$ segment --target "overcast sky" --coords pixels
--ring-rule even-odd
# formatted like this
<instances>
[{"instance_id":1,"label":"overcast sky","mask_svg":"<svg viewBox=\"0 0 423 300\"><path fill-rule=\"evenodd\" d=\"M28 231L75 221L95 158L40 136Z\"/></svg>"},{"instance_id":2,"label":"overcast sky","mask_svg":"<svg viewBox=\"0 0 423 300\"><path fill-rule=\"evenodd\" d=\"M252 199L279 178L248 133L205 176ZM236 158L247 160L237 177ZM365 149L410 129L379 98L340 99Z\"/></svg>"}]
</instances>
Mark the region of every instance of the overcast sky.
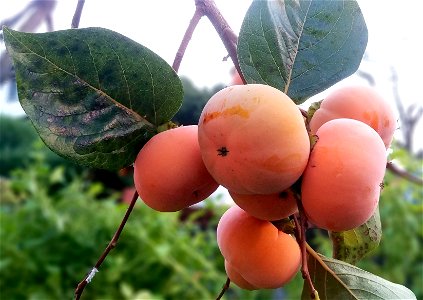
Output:
<instances>
[{"instance_id":1,"label":"overcast sky","mask_svg":"<svg viewBox=\"0 0 423 300\"><path fill-rule=\"evenodd\" d=\"M390 70L393 66L399 74L399 91L405 103L419 103L423 106L423 97L421 92L423 63L421 58L423 51L422 29L423 25L423 0L359 0L369 31L369 40L367 48L368 61L362 63L362 69L371 72L376 79L377 89L392 102L392 89L390 83ZM187 26L194 12L195 7L194 0L122 0L118 1L86 0L81 20L80 27L98 26L114 30L131 38L151 49L171 64ZM192 79L197 87L211 87L218 83L229 83L232 61L221 61L228 54L210 22L204 17L195 31L180 68L179 73ZM234 32L239 33L244 15L251 2L247 0L214 0ZM54 13L54 30L69 29L77 0L59 0ZM6 0L1 3L0 20L10 17L23 8L29 2L25 0ZM18 105L6 108L4 99L5 91L4 87L0 88L1 102L0 112L13 110L19 111ZM356 76L343 82L343 84L356 81ZM419 135L423 136L422 125L420 121ZM4 44L0 44L0 51L4 50ZM45 26L39 31L45 31Z\"/></svg>"}]
</instances>

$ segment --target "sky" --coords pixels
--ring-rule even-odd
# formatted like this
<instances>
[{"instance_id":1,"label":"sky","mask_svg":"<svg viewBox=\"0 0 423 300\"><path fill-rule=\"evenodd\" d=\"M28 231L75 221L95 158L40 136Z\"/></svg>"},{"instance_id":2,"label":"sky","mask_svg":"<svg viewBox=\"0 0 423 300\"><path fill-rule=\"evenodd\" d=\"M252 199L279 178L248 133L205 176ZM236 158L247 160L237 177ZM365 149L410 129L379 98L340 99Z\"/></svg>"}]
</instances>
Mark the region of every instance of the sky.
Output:
<instances>
[{"instance_id":1,"label":"sky","mask_svg":"<svg viewBox=\"0 0 423 300\"><path fill-rule=\"evenodd\" d=\"M369 32L369 40L366 51L366 59L362 62L360 69L370 72L376 80L376 87L392 104L391 67L398 72L400 97L406 105L417 103L423 104L423 98L421 91L423 63L421 57L423 50L422 36L423 20L421 13L423 9L423 0L358 0L366 21ZM122 0L118 1L86 0L79 27L90 27L94 26L107 28L123 34L153 50L171 65L187 26L195 10L194 0ZM222 61L227 52L210 22L203 16L194 33L179 70L179 74L189 77L197 87L212 87L218 83L229 84L232 60ZM239 32L245 14L252 0L214 0L217 6L235 33ZM78 0L59 0L54 12L53 21L55 30L68 29ZM27 4L28 0L7 0L2 2L0 13L0 20L13 16ZM20 114L22 111L18 103L12 105L5 102L6 87L0 87L0 113ZM352 76L337 84L340 85L358 82L367 83L356 76ZM303 104L306 106L316 99L321 99L331 88ZM416 136L423 136L423 122L420 122ZM416 143L419 148L423 147L423 138L418 138ZM0 51L4 51L4 44L0 43ZM41 27L39 31L45 31L47 27Z\"/></svg>"}]
</instances>

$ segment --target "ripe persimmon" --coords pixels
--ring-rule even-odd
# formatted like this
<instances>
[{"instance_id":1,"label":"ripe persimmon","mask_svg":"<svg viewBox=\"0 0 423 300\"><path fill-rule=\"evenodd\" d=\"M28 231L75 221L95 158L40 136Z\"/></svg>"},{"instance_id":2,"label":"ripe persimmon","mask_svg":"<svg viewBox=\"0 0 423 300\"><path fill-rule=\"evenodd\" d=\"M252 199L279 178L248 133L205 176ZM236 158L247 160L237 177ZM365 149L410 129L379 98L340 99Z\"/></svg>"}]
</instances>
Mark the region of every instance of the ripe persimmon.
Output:
<instances>
[{"instance_id":1,"label":"ripe persimmon","mask_svg":"<svg viewBox=\"0 0 423 300\"><path fill-rule=\"evenodd\" d=\"M229 193L236 204L250 215L263 220L273 221L286 218L298 211L296 200L293 193L289 188L279 193L269 194L266 195L262 194L239 194L229 191Z\"/></svg>"},{"instance_id":2,"label":"ripe persimmon","mask_svg":"<svg viewBox=\"0 0 423 300\"><path fill-rule=\"evenodd\" d=\"M291 186L301 175L307 163L310 150L310 143L303 116L296 105L287 95L273 87L261 84L247 84L230 86L219 91L211 97L203 109L198 123L199 129L198 137L202 156L205 164L210 173L218 183L235 193L244 194L268 194L277 193Z\"/></svg>"},{"instance_id":3,"label":"ripe persimmon","mask_svg":"<svg viewBox=\"0 0 423 300\"><path fill-rule=\"evenodd\" d=\"M225 270L227 275L231 281L231 282L235 284L239 287L243 289L250 290L254 290L258 289L258 288L254 286L244 279L234 268L226 259L225 261Z\"/></svg>"},{"instance_id":4,"label":"ripe persimmon","mask_svg":"<svg viewBox=\"0 0 423 300\"><path fill-rule=\"evenodd\" d=\"M203 200L213 193L219 186L209 173L203 163L201 156L197 138L198 132L198 125L191 125L189 126L183 126L161 132L152 137L143 147L138 154L134 164L134 181L136 189L140 197L147 205L156 210L164 212L177 211Z\"/></svg>"},{"instance_id":5,"label":"ripe persimmon","mask_svg":"<svg viewBox=\"0 0 423 300\"><path fill-rule=\"evenodd\" d=\"M321 102L320 107L314 114L310 121L310 126L311 134L315 134L320 126L332 119L345 118L354 119L365 123L370 126L381 136L386 148L390 147L397 124L393 109L385 99L372 87L366 86L353 85L339 88L333 91Z\"/></svg>"},{"instance_id":6,"label":"ripe persimmon","mask_svg":"<svg viewBox=\"0 0 423 300\"><path fill-rule=\"evenodd\" d=\"M224 213L219 221L217 229L217 241L221 252L226 261L226 267L228 276L237 284L242 288L251 289L271 289L281 287L292 279L298 271L300 266L301 260L300 248L296 240L290 235L278 230L271 222L252 217L239 207L234 205Z\"/></svg>"},{"instance_id":7,"label":"ripe persimmon","mask_svg":"<svg viewBox=\"0 0 423 300\"><path fill-rule=\"evenodd\" d=\"M387 159L385 146L381 138L374 129L362 122L351 119L334 119L323 124L316 132L318 139L311 152L309 162L303 175L301 189L303 206L306 214L311 222L321 228L332 231L343 231L352 229L365 223L374 212L377 206L385 172Z\"/></svg>"}]
</instances>

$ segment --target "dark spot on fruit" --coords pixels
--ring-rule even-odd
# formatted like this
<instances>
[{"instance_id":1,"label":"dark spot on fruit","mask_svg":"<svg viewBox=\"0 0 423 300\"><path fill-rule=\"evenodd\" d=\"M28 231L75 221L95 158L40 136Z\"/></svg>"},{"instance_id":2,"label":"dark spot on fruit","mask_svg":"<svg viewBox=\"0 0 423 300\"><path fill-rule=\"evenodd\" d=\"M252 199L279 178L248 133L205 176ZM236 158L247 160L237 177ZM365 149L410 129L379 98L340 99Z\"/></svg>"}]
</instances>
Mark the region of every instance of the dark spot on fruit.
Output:
<instances>
[{"instance_id":1,"label":"dark spot on fruit","mask_svg":"<svg viewBox=\"0 0 423 300\"><path fill-rule=\"evenodd\" d=\"M230 152L229 151L226 147L222 147L218 149L217 148L218 155L221 156L228 156L226 155Z\"/></svg>"}]
</instances>

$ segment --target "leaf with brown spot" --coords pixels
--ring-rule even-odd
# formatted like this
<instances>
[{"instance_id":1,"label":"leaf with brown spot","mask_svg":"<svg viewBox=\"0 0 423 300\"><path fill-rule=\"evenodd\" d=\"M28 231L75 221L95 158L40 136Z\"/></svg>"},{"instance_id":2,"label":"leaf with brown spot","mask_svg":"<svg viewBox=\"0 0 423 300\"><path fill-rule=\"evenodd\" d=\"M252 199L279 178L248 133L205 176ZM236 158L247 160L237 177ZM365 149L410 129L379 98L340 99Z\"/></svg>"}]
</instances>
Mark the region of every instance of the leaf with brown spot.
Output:
<instances>
[{"instance_id":1,"label":"leaf with brown spot","mask_svg":"<svg viewBox=\"0 0 423 300\"><path fill-rule=\"evenodd\" d=\"M382 236L382 230L378 207L375 212L366 223L354 229L342 232L329 232L332 241L333 249L333 257L354 265L361 259L369 253L378 247Z\"/></svg>"}]
</instances>

